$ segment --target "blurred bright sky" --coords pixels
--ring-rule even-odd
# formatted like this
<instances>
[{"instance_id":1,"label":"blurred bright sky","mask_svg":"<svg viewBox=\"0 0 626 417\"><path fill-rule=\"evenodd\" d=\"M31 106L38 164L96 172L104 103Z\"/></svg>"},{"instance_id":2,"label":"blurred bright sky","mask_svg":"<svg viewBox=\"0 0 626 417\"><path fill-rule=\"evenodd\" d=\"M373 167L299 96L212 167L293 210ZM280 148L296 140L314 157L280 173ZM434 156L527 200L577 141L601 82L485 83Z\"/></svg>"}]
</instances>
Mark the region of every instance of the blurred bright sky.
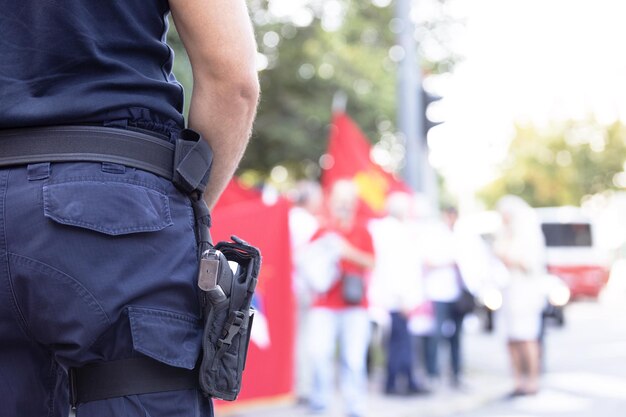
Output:
<instances>
[{"instance_id":1,"label":"blurred bright sky","mask_svg":"<svg viewBox=\"0 0 626 417\"><path fill-rule=\"evenodd\" d=\"M513 123L530 121L540 125L564 119L584 119L593 115L603 124L620 119L626 123L626 26L624 22L626 2L606 0L468 0L455 3L466 20L466 28L460 49L466 58L445 83L445 101L442 105L448 122L435 129L429 139L432 151L432 162L444 173L454 191L470 193L493 178L493 166L503 158L512 132Z\"/></svg>"}]
</instances>

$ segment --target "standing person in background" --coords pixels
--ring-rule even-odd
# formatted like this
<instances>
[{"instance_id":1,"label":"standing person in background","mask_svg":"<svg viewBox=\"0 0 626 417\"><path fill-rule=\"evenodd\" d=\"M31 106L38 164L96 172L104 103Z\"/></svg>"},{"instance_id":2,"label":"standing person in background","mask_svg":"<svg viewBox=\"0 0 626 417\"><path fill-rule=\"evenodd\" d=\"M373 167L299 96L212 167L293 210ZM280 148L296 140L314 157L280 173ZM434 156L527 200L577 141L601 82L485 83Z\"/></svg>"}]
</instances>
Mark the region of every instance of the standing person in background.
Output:
<instances>
[{"instance_id":1,"label":"standing person in background","mask_svg":"<svg viewBox=\"0 0 626 417\"><path fill-rule=\"evenodd\" d=\"M493 246L494 252L510 273L508 283L503 293L503 304L502 311L508 342L508 347L514 378L514 389L511 396L531 395L537 393L539 389L540 361L539 339L541 328L541 315L546 302L546 297L542 279L546 272L545 242L537 215L526 202L517 196L508 195L499 200L497 207L502 219L502 226L495 238Z\"/></svg>"},{"instance_id":2,"label":"standing person in background","mask_svg":"<svg viewBox=\"0 0 626 417\"><path fill-rule=\"evenodd\" d=\"M462 366L461 359L461 335L464 316L456 310L455 303L461 296L464 285L457 259L457 244L454 233L454 228L458 215L455 208L446 208L443 214L443 222L438 220L434 221L427 227L421 230L423 234L421 238L425 240L425 296L432 302L435 319L435 334L429 341L426 351L426 364L427 372L431 380L436 385L440 377L440 364L439 355L442 343L446 342L449 347L450 369L452 373L451 378L451 385L456 388L460 387Z\"/></svg>"},{"instance_id":3,"label":"standing person in background","mask_svg":"<svg viewBox=\"0 0 626 417\"><path fill-rule=\"evenodd\" d=\"M417 360L415 370L416 374L429 377L428 385L432 385L432 378L428 371L430 369L429 362L433 356L430 352L436 345L432 339L436 338L434 310L432 302L427 296L425 286L425 258L431 243L428 237L434 222L433 217L434 210L430 201L424 194L414 193L412 200L410 217L411 221L411 228L416 244L415 252L420 256L420 271L419 275L423 296L422 304L412 311L408 326L414 341L415 353Z\"/></svg>"},{"instance_id":4,"label":"standing person in background","mask_svg":"<svg viewBox=\"0 0 626 417\"><path fill-rule=\"evenodd\" d=\"M367 350L370 338L370 322L368 314L367 282L369 270L374 266L374 251L371 237L365 225L356 217L358 198L356 187L351 181L339 180L333 185L328 201L329 211L327 225L320 230L313 239L321 237L328 233L334 233L342 238L339 272L337 279L326 292L318 295L309 314L309 328L311 332L309 339L310 355L313 368L313 390L311 394L310 403L312 412L320 414L326 411L332 401L334 381L334 358L338 341L339 343L341 374L341 388L348 417L361 417L365 415L367 390L367 374L366 370ZM353 287L349 288L347 284L355 284L356 288L361 290L359 298Z\"/></svg>"},{"instance_id":5,"label":"standing person in background","mask_svg":"<svg viewBox=\"0 0 626 417\"><path fill-rule=\"evenodd\" d=\"M24 0L18 2L0 0L0 55L4 58L0 70L0 247L0 413L4 417L33 416L64 417L69 414L69 393L84 392L80 382L70 390L68 372L116 367L119 371L129 370L128 363L147 365L159 375L115 394L97 398L101 388L128 388L129 378L86 378L81 381L91 386L86 396L78 397L77 416L102 417L115 416L196 417L213 415L212 402L198 391L198 374L193 371L201 350L203 327L199 316L198 277L198 237L207 238L208 214L233 174L248 142L260 90L255 66L256 44L245 2L228 0L129 0L113 2L72 0L54 1ZM172 73L173 53L165 42L170 9L191 61L194 82L188 126L202 136L184 130L183 91ZM188 165L173 156L175 142L196 150L178 156L193 155ZM180 166L186 166L185 178L172 178ZM208 208L201 205L202 191ZM158 378L160 387L151 385Z\"/></svg>"},{"instance_id":6,"label":"standing person in background","mask_svg":"<svg viewBox=\"0 0 626 417\"><path fill-rule=\"evenodd\" d=\"M292 256L294 260L293 286L297 308L296 315L295 368L294 377L295 392L299 402L307 402L311 391L311 364L308 358L308 316L315 293L305 276L298 271L298 262L305 262L309 260L301 258L301 252L319 229L320 225L319 219L323 202L323 194L319 184L311 181L300 181L295 187L292 197L294 204L289 213L289 226L291 238Z\"/></svg>"},{"instance_id":7,"label":"standing person in background","mask_svg":"<svg viewBox=\"0 0 626 417\"><path fill-rule=\"evenodd\" d=\"M407 193L397 192L389 195L386 206L387 210L386 218L370 220L369 229L373 237L376 259L376 265L372 273L372 280L369 293L370 302L374 307L384 309L390 318L390 329L386 353L386 379L384 389L385 394L416 394L426 392L417 382L414 372L414 350L408 326L408 315L423 302L422 275L422 260L416 249L416 236L409 222L411 199ZM401 389L398 385L398 380L403 380L405 388Z\"/></svg>"}]
</instances>

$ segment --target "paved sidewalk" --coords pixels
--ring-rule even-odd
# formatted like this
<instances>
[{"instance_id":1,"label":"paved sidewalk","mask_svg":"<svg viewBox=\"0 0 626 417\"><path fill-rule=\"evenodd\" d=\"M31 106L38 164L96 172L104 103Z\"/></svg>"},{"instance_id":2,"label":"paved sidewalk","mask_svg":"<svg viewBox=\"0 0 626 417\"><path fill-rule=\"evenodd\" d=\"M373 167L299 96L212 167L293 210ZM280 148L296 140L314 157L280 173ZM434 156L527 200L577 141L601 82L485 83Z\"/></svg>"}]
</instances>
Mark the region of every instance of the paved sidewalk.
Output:
<instances>
[{"instance_id":1,"label":"paved sidewalk","mask_svg":"<svg viewBox=\"0 0 626 417\"><path fill-rule=\"evenodd\" d=\"M464 412L470 411L502 398L510 391L510 381L500 376L470 371L466 378L466 387L461 390L454 390L443 384L440 388L428 395L406 397L402 396L385 396L380 391L380 383L372 382L368 402L368 414L364 417L431 417L454 416ZM312 417L308 409L302 405L296 405L286 400L281 404L250 406L239 409L232 409L217 413L216 417ZM338 394L329 412L319 417L344 417L341 399Z\"/></svg>"}]
</instances>

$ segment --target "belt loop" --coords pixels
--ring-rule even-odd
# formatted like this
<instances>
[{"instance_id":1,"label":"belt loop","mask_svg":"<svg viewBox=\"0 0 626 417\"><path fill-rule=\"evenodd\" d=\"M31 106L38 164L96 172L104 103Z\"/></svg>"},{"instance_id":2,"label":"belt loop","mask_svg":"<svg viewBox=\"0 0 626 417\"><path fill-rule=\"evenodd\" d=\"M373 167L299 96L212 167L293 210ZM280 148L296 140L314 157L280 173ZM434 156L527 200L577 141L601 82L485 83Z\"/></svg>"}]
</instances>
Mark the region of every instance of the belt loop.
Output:
<instances>
[{"instance_id":1,"label":"belt loop","mask_svg":"<svg viewBox=\"0 0 626 417\"><path fill-rule=\"evenodd\" d=\"M50 167L51 165L49 161L44 163L40 163L30 164L27 166L28 180L31 181L41 180L49 178L50 174Z\"/></svg>"},{"instance_id":2,"label":"belt loop","mask_svg":"<svg viewBox=\"0 0 626 417\"><path fill-rule=\"evenodd\" d=\"M102 172L113 174L123 174L126 172L126 168L124 165L106 162L103 162L101 168Z\"/></svg>"}]
</instances>

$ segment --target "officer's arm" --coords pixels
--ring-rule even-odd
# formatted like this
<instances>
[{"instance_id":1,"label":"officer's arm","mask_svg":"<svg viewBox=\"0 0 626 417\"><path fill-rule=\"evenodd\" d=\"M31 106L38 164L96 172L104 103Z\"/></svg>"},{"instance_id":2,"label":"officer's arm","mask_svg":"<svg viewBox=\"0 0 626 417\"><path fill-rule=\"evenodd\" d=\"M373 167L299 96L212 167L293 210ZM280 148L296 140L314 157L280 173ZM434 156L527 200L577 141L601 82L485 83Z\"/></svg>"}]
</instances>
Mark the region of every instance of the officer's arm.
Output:
<instances>
[{"instance_id":1,"label":"officer's arm","mask_svg":"<svg viewBox=\"0 0 626 417\"><path fill-rule=\"evenodd\" d=\"M190 58L194 81L189 116L189 127L199 132L208 141L214 152L214 159L210 180L204 197L208 205L212 209L233 174L243 154L249 138L259 96L259 85L255 66L256 46L252 27L244 0L170 0L170 6L177 29Z\"/></svg>"}]
</instances>

